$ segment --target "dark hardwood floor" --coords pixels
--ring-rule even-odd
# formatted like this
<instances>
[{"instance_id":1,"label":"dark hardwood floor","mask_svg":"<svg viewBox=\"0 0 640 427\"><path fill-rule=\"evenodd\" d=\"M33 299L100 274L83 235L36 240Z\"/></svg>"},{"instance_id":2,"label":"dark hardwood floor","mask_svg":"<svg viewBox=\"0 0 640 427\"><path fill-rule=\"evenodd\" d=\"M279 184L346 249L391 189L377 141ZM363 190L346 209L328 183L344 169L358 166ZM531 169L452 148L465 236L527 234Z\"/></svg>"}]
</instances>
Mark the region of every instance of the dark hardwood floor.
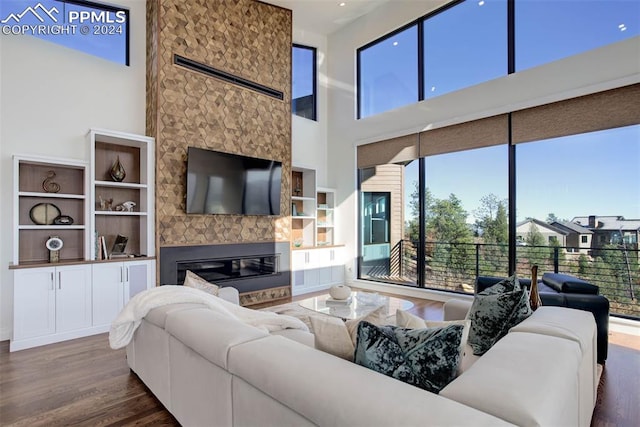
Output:
<instances>
[{"instance_id":1,"label":"dark hardwood floor","mask_svg":"<svg viewBox=\"0 0 640 427\"><path fill-rule=\"evenodd\" d=\"M0 342L0 426L66 426L70 425L91 426L178 425L176 421L127 367L124 350L111 350L108 345L108 338L106 334L10 353L8 342ZM639 426L640 416L640 337L621 334L611 333L609 355L601 381L592 426L603 427ZM416 304L411 310L414 314L433 320L442 319L442 303L412 298L408 298Z\"/></svg>"}]
</instances>

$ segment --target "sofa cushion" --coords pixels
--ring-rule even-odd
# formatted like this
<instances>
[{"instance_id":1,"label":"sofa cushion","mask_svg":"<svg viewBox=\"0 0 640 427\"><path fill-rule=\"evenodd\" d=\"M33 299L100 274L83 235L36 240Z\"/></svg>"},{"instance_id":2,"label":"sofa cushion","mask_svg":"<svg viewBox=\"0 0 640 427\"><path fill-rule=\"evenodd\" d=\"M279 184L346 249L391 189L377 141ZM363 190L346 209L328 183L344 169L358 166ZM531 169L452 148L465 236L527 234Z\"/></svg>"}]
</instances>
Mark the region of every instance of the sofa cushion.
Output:
<instances>
[{"instance_id":1,"label":"sofa cushion","mask_svg":"<svg viewBox=\"0 0 640 427\"><path fill-rule=\"evenodd\" d=\"M329 316L312 316L310 319L315 339L315 348L353 362L356 341L358 324L362 321L366 321L378 325L386 323L386 315L387 311L386 306L381 306L366 315L356 319L344 321L340 318Z\"/></svg>"},{"instance_id":2,"label":"sofa cushion","mask_svg":"<svg viewBox=\"0 0 640 427\"><path fill-rule=\"evenodd\" d=\"M460 345L464 328L464 324L457 324L436 328L409 329L392 326L377 326L365 321L360 323L358 327L358 338L355 353L355 363L431 392L437 393L445 386L456 377L457 369L460 362Z\"/></svg>"},{"instance_id":3,"label":"sofa cushion","mask_svg":"<svg viewBox=\"0 0 640 427\"><path fill-rule=\"evenodd\" d=\"M219 286L211 283L194 273L187 269L185 279L183 285L189 287L195 288L211 294L217 296L219 291Z\"/></svg>"},{"instance_id":4,"label":"sofa cushion","mask_svg":"<svg viewBox=\"0 0 640 427\"><path fill-rule=\"evenodd\" d=\"M468 337L470 326L470 321L465 319L461 320L443 321L439 321L425 320L408 312L398 309L396 312L396 326L403 328L415 329L428 328L440 328L454 324L458 324L463 326L462 338L459 346L460 362L458 365L457 375L461 374L466 369L478 358L474 356L472 348L468 344Z\"/></svg>"},{"instance_id":5,"label":"sofa cushion","mask_svg":"<svg viewBox=\"0 0 640 427\"><path fill-rule=\"evenodd\" d=\"M155 325L163 329L165 328L166 320L169 314L180 311L185 310L197 309L202 308L206 308L206 306L202 304L192 303L179 303L175 304L170 304L158 307L153 309L149 311L145 317L146 320Z\"/></svg>"},{"instance_id":6,"label":"sofa cushion","mask_svg":"<svg viewBox=\"0 0 640 427\"><path fill-rule=\"evenodd\" d=\"M253 341L231 348L229 358L230 372L254 387L317 425L328 426L417 426L421 425L492 426L511 425L498 418L386 376L331 355L308 347L282 337L273 335L262 339ZM267 419L260 425L285 425L272 423ZM251 407L244 404L246 411Z\"/></svg>"},{"instance_id":7,"label":"sofa cushion","mask_svg":"<svg viewBox=\"0 0 640 427\"><path fill-rule=\"evenodd\" d=\"M314 335L309 332L297 329L282 329L284 330L275 331L271 332L271 335L279 335L292 340L313 348L314 346Z\"/></svg>"},{"instance_id":8,"label":"sofa cushion","mask_svg":"<svg viewBox=\"0 0 640 427\"><path fill-rule=\"evenodd\" d=\"M506 421L521 426L570 426L589 425L580 423L580 387L582 386L579 375L581 352L576 342L569 340L550 336L531 333L511 332L501 340L479 359L472 367L444 388L440 395L501 418Z\"/></svg>"},{"instance_id":9,"label":"sofa cushion","mask_svg":"<svg viewBox=\"0 0 640 427\"><path fill-rule=\"evenodd\" d=\"M593 317L589 312L562 307L542 306L535 311L531 316L512 328L509 332L528 332L554 336L575 341L579 345L582 352L594 350L594 344L596 333L596 325Z\"/></svg>"},{"instance_id":10,"label":"sofa cushion","mask_svg":"<svg viewBox=\"0 0 640 427\"><path fill-rule=\"evenodd\" d=\"M544 273L541 281L551 288L558 292L566 293L589 294L597 295L599 292L599 287L588 282L573 276L559 273Z\"/></svg>"},{"instance_id":11,"label":"sofa cushion","mask_svg":"<svg viewBox=\"0 0 640 427\"><path fill-rule=\"evenodd\" d=\"M476 294L467 318L471 321L471 325L468 341L475 355L479 356L483 354L500 339L506 335L509 329L528 317L532 312L529 303L529 296L525 289L519 285L517 277L514 275Z\"/></svg>"},{"instance_id":12,"label":"sofa cushion","mask_svg":"<svg viewBox=\"0 0 640 427\"><path fill-rule=\"evenodd\" d=\"M184 344L209 361L223 368L227 369L227 354L230 348L242 343L270 335L269 333L261 329L245 324L238 320L206 308L201 309L183 310L168 314L166 322L166 331ZM215 329L215 335L211 331Z\"/></svg>"}]
</instances>

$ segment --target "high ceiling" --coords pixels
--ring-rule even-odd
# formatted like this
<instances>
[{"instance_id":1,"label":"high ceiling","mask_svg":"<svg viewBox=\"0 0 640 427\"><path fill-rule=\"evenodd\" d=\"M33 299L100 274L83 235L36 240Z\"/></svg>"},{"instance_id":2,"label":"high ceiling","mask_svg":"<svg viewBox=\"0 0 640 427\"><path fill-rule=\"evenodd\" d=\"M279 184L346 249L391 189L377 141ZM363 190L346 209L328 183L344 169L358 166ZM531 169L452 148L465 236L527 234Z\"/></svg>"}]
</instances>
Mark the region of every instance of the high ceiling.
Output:
<instances>
[{"instance_id":1,"label":"high ceiling","mask_svg":"<svg viewBox=\"0 0 640 427\"><path fill-rule=\"evenodd\" d=\"M382 4L391 0L262 0L265 2L289 9L293 10L293 25L296 29L309 31L315 33L325 35L331 34L343 26L359 17L368 13Z\"/></svg>"}]
</instances>

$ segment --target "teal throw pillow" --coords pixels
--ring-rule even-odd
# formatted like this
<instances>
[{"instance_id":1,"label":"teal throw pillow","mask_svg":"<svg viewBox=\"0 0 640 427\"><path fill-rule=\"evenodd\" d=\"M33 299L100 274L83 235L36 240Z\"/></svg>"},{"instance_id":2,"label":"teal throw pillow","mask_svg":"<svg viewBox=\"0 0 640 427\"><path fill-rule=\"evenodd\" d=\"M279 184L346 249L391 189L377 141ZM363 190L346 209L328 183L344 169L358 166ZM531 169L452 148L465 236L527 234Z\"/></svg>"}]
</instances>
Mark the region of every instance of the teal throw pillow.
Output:
<instances>
[{"instance_id":1,"label":"teal throw pillow","mask_svg":"<svg viewBox=\"0 0 640 427\"><path fill-rule=\"evenodd\" d=\"M527 291L519 283L515 275L494 285L475 295L474 300L468 314L467 319L471 321L468 343L473 350L474 355L480 356L490 349L496 342L507 334L509 330L532 314Z\"/></svg>"},{"instance_id":2,"label":"teal throw pillow","mask_svg":"<svg viewBox=\"0 0 640 427\"><path fill-rule=\"evenodd\" d=\"M431 392L437 393L455 378L460 358L459 347L461 343L464 325L457 324L436 328L408 329L391 326L377 326L364 321L359 324L355 354L355 363Z\"/></svg>"}]
</instances>

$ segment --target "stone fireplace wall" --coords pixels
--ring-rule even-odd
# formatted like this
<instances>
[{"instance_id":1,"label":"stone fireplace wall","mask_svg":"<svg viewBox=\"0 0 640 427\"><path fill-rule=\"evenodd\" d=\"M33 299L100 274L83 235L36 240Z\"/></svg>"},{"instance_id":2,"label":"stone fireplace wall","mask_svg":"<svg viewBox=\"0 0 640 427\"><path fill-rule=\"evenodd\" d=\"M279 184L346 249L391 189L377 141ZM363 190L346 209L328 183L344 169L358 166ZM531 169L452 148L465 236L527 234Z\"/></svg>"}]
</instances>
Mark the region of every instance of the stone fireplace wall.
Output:
<instances>
[{"instance_id":1,"label":"stone fireplace wall","mask_svg":"<svg viewBox=\"0 0 640 427\"><path fill-rule=\"evenodd\" d=\"M290 10L251 0L147 0L147 132L156 138L156 245L160 257L162 247L265 242L286 242L290 241L291 143L291 48L292 18ZM279 161L283 164L281 203L281 216L187 215L185 209L186 187L186 155L188 146L196 147ZM174 53L187 58L284 93L284 99L278 99L210 77L173 64Z\"/></svg>"}]
</instances>

